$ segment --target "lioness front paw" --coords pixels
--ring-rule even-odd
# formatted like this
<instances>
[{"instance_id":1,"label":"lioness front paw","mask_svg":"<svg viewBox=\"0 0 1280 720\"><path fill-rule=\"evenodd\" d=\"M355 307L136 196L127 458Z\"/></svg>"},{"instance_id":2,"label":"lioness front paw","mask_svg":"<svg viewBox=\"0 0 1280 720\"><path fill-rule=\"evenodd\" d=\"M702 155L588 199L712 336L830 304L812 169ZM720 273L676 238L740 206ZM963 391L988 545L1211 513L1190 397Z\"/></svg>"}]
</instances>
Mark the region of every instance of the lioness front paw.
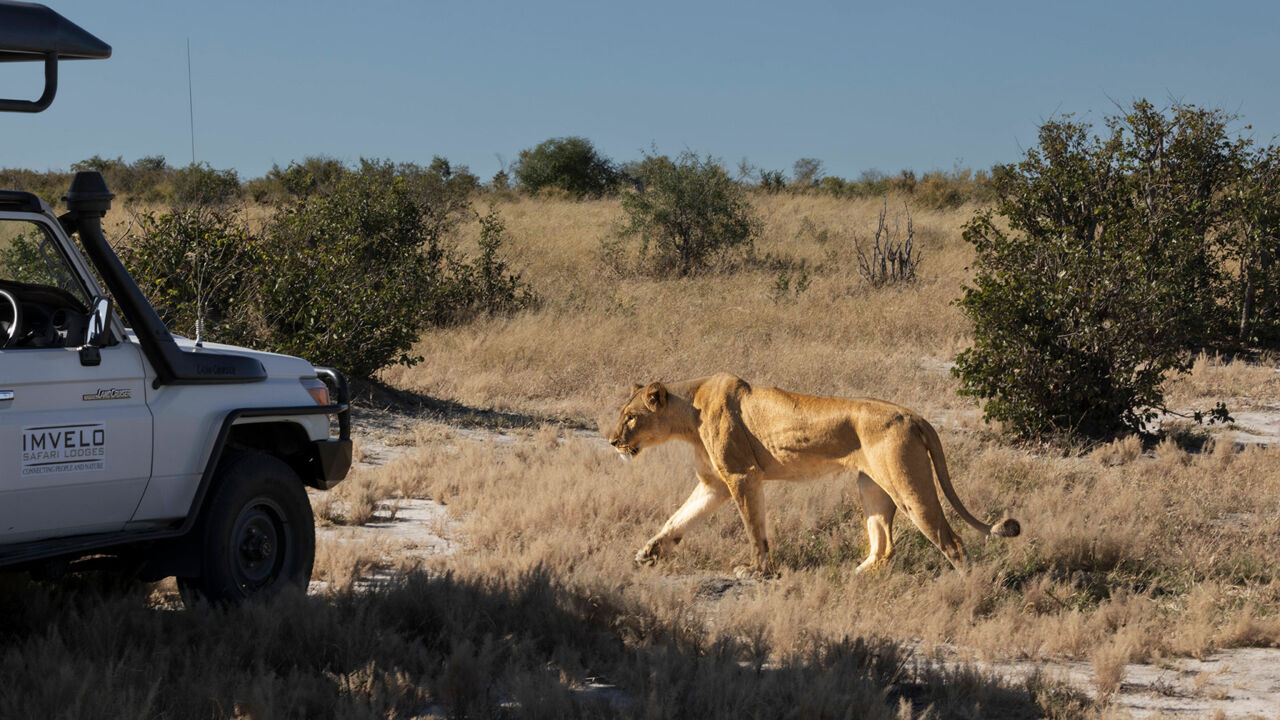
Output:
<instances>
[{"instance_id":1,"label":"lioness front paw","mask_svg":"<svg viewBox=\"0 0 1280 720\"><path fill-rule=\"evenodd\" d=\"M638 551L634 557L634 563L637 567L644 566L654 566L659 558L660 554L659 548L657 544L651 542Z\"/></svg>"},{"instance_id":2,"label":"lioness front paw","mask_svg":"<svg viewBox=\"0 0 1280 720\"><path fill-rule=\"evenodd\" d=\"M780 573L774 568L762 568L755 566L740 565L734 567L734 574L737 579L742 580L773 580L780 578Z\"/></svg>"}]
</instances>

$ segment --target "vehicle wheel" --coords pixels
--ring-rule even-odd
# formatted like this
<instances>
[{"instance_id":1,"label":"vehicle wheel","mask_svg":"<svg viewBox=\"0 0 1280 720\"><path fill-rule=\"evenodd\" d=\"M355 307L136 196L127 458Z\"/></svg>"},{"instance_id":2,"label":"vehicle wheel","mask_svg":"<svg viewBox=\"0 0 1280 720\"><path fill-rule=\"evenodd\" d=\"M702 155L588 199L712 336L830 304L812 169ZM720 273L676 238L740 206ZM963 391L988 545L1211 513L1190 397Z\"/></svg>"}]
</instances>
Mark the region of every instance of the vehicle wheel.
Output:
<instances>
[{"instance_id":1,"label":"vehicle wheel","mask_svg":"<svg viewBox=\"0 0 1280 720\"><path fill-rule=\"evenodd\" d=\"M217 604L234 604L270 597L289 587L305 589L311 575L315 550L314 521L310 504L302 483L293 469L279 459L261 452L236 452L223 458L214 481L213 495L207 500L202 520L194 531L200 535L201 576L177 579L185 605L189 606L202 601Z\"/></svg>"}]
</instances>

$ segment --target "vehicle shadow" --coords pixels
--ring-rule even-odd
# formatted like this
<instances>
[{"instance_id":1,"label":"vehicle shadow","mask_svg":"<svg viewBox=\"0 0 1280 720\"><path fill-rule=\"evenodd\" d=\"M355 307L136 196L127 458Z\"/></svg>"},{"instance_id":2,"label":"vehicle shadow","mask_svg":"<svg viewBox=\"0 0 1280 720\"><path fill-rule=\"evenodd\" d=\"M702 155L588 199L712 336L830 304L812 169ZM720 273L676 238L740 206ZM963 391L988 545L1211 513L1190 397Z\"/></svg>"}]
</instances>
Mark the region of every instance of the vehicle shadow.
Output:
<instances>
[{"instance_id":1,"label":"vehicle shadow","mask_svg":"<svg viewBox=\"0 0 1280 720\"><path fill-rule=\"evenodd\" d=\"M32 583L0 586L0 668L8 681L0 686L0 717L407 717L837 717L890 718L931 712L931 717L1038 717L1044 714L1031 690L977 672L938 671L888 640L845 639L815 642L809 650L777 658L763 638L713 639L680 617L662 618L625 597L583 593L566 588L540 567L514 577L462 579L449 574L409 573L375 589L314 596L295 593L250 607L181 609L160 603L143 588L119 590L72 584Z\"/></svg>"},{"instance_id":2,"label":"vehicle shadow","mask_svg":"<svg viewBox=\"0 0 1280 720\"><path fill-rule=\"evenodd\" d=\"M389 386L375 380L352 380L351 384L353 408L356 422L362 411L388 411L421 419L434 420L457 426L488 429L505 429L526 428L553 425L580 430L597 430L595 424L581 418L531 414L472 407L458 402Z\"/></svg>"}]
</instances>

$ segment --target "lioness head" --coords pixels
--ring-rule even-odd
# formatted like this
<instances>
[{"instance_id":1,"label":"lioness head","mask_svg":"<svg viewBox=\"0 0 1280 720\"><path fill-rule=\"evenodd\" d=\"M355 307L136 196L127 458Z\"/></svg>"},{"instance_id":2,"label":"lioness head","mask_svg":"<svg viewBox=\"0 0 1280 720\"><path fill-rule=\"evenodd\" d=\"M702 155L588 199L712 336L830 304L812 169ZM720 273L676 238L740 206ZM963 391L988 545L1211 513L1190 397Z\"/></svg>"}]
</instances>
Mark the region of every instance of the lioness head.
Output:
<instances>
[{"instance_id":1,"label":"lioness head","mask_svg":"<svg viewBox=\"0 0 1280 720\"><path fill-rule=\"evenodd\" d=\"M671 431L666 414L668 395L666 387L657 381L646 386L633 385L631 397L621 408L617 425L609 437L610 444L626 459L635 456L644 447L660 444L671 437Z\"/></svg>"}]
</instances>

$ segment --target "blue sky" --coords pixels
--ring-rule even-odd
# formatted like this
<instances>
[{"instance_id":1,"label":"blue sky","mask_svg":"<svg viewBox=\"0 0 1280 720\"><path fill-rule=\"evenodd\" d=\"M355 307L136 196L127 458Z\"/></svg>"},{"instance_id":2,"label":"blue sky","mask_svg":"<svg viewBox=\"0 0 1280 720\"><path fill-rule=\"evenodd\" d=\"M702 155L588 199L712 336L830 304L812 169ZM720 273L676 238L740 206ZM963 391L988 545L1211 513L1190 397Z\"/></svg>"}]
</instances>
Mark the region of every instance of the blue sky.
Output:
<instances>
[{"instance_id":1,"label":"blue sky","mask_svg":"<svg viewBox=\"0 0 1280 720\"><path fill-rule=\"evenodd\" d=\"M196 159L252 177L304 156L322 154L353 162L364 156L425 163L438 153L486 178L522 150L554 136L583 135L614 160L633 160L652 145L669 154L686 149L722 157L731 167L744 157L759 167L788 170L801 157L819 157L829 174L853 177L866 170L979 168L1016 159L1043 120L1068 111L1095 122L1138 96L1163 105L1174 99L1242 114L1256 140L1270 142L1280 129L1280 2L1051 2L780 3L422 2L241 1L67 0L47 4L113 46L111 60L63 63L59 94L52 108L41 115L0 114L0 167L63 168L94 153L127 160L160 153L177 166L191 161L185 43L192 43ZM0 93L32 99L40 93L38 65L0 65Z\"/></svg>"}]
</instances>

